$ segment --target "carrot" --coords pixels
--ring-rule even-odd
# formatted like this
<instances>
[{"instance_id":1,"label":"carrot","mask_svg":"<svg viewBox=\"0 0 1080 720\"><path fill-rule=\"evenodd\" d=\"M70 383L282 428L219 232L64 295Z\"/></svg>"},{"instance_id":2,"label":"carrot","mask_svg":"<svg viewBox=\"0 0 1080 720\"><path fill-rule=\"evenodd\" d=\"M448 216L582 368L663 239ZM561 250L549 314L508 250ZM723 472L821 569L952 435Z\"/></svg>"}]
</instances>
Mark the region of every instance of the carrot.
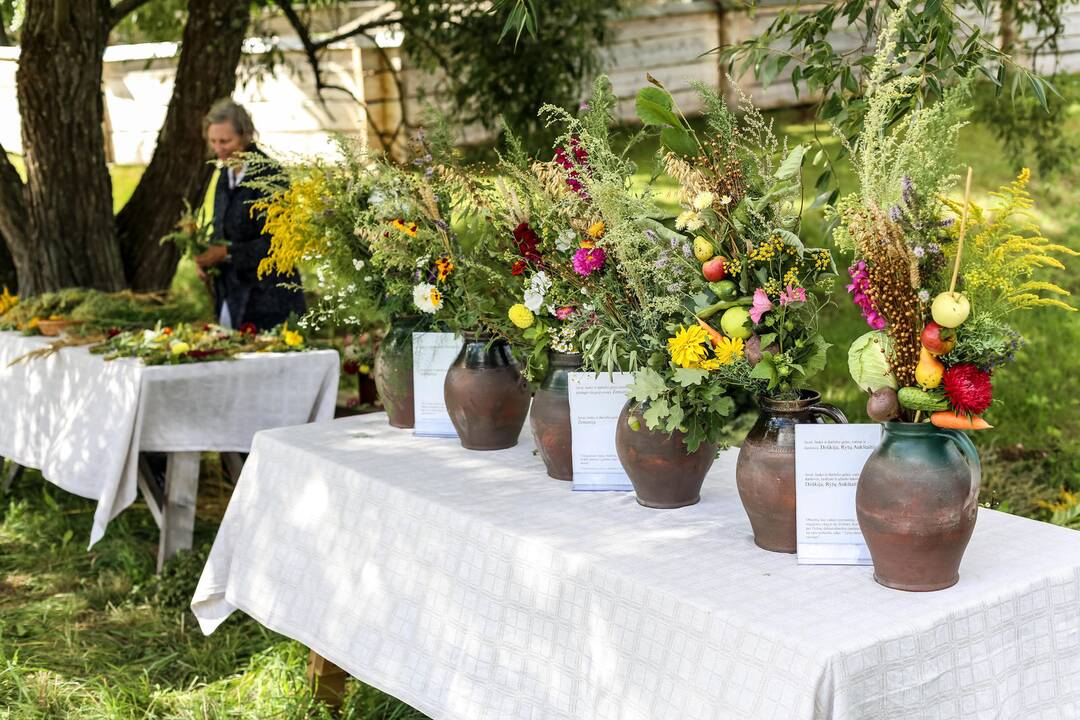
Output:
<instances>
[{"instance_id":1,"label":"carrot","mask_svg":"<svg viewBox=\"0 0 1080 720\"><path fill-rule=\"evenodd\" d=\"M712 344L715 347L719 345L723 336L722 334L713 328L703 320L698 319L699 326L708 333Z\"/></svg>"},{"instance_id":2,"label":"carrot","mask_svg":"<svg viewBox=\"0 0 1080 720\"><path fill-rule=\"evenodd\" d=\"M975 416L971 417L960 415L951 411L938 411L931 414L931 420L932 424L938 427L950 429L965 430L976 430L989 429L993 427L980 417Z\"/></svg>"}]
</instances>

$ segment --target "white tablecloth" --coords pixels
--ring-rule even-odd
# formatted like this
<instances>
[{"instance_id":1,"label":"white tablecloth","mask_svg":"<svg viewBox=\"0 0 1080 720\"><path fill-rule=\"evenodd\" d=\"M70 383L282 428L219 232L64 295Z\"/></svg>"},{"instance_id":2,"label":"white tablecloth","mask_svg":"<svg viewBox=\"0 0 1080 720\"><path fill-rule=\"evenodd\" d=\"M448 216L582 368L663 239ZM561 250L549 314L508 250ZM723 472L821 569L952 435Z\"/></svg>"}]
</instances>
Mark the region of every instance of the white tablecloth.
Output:
<instances>
[{"instance_id":1,"label":"white tablecloth","mask_svg":"<svg viewBox=\"0 0 1080 720\"><path fill-rule=\"evenodd\" d=\"M235 360L175 366L146 366L133 358L110 361L89 353L86 347L67 348L48 357L26 360L9 368L11 361L33 350L47 347L52 339L0 332L0 455L41 471L45 478L69 492L98 501L90 541L91 546L103 536L108 522L137 497L137 457L139 451L249 451L253 435L259 430L331 419L338 386L338 354L334 351L244 355Z\"/></svg>"},{"instance_id":2,"label":"white tablecloth","mask_svg":"<svg viewBox=\"0 0 1080 720\"><path fill-rule=\"evenodd\" d=\"M436 718L562 720L837 720L997 718L1074 720L1080 717L1080 533L983 509L955 588L918 595L876 585L870 567L798 566L794 557L756 549L734 485L734 453L722 454L707 480L700 505L672 511L645 509L626 493L572 493L568 483L547 479L526 431L518 448L495 452L466 452L455 440L417 439L376 415L259 434L229 506L191 606L207 634L236 609L305 644L354 675Z\"/></svg>"}]
</instances>

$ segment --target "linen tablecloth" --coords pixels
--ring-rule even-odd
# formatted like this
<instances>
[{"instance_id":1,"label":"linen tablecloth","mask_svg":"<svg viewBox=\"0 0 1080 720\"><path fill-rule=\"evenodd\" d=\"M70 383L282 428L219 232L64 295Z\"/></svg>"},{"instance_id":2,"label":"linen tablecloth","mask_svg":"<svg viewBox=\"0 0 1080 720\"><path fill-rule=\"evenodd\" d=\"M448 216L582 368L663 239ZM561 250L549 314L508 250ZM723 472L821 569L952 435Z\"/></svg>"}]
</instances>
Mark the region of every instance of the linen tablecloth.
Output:
<instances>
[{"instance_id":1,"label":"linen tablecloth","mask_svg":"<svg viewBox=\"0 0 1080 720\"><path fill-rule=\"evenodd\" d=\"M246 452L258 430L331 419L338 386L338 354L334 351L241 355L234 360L174 366L147 366L135 359L105 360L82 347L65 348L50 356L8 364L29 352L48 347L52 339L5 332L0 333L0 456L41 471L46 479L69 492L98 501L89 542L91 547L104 535L108 522L137 498L137 460L139 451L181 452L190 451Z\"/></svg>"},{"instance_id":2,"label":"linen tablecloth","mask_svg":"<svg viewBox=\"0 0 1080 720\"><path fill-rule=\"evenodd\" d=\"M668 512L640 507L631 493L573 493L567 484L547 478L525 430L517 448L494 452L466 452L454 440L422 439L389 427L380 415L258 434L191 604L204 632L210 633L236 609L302 643L359 678L440 719L621 720L836 720L1000 718L1074 720L1080 717L1080 533L982 509L955 588L917 595L876 585L869 566L798 566L794 557L756 548L734 484L735 452L722 453L705 483L700 504Z\"/></svg>"}]
</instances>

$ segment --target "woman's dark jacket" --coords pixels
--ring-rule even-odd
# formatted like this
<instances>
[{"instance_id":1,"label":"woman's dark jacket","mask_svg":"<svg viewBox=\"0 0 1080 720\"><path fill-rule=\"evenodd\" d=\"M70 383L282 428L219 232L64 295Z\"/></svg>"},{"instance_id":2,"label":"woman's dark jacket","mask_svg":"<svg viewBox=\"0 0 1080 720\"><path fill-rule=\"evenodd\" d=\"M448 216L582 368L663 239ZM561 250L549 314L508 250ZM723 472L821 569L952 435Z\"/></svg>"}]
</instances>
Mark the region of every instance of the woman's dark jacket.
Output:
<instances>
[{"instance_id":1,"label":"woman's dark jacket","mask_svg":"<svg viewBox=\"0 0 1080 720\"><path fill-rule=\"evenodd\" d=\"M270 246L270 236L262 232L264 217L262 212L251 215L251 204L267 196L266 191L247 186L247 182L275 175L274 167L249 165L238 187L230 189L227 170L221 169L215 192L213 224L214 242L227 242L230 260L217 265L220 271L215 280L215 313L220 318L223 303L228 303L232 326L236 329L250 322L260 331L269 329L287 320L290 314L303 315L306 309L303 294L299 289L301 278L298 272L287 275L271 273L259 278L257 272L260 261L267 256ZM266 157L256 146L252 145L247 150Z\"/></svg>"}]
</instances>

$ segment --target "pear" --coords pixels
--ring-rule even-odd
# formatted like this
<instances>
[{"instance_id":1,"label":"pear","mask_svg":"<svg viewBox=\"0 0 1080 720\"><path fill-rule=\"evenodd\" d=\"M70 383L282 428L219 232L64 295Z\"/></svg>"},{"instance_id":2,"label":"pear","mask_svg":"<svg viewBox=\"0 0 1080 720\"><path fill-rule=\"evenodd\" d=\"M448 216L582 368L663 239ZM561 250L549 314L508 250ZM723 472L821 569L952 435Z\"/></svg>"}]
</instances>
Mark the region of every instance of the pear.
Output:
<instances>
[{"instance_id":1,"label":"pear","mask_svg":"<svg viewBox=\"0 0 1080 720\"><path fill-rule=\"evenodd\" d=\"M969 300L960 292L943 292L936 296L931 305L931 312L934 322L945 328L955 328L963 324L970 314L971 310Z\"/></svg>"},{"instance_id":2,"label":"pear","mask_svg":"<svg viewBox=\"0 0 1080 720\"><path fill-rule=\"evenodd\" d=\"M915 378L917 383L924 389L930 389L938 387L942 383L943 374L945 369L942 363L924 347L920 347L920 358L915 371Z\"/></svg>"},{"instance_id":3,"label":"pear","mask_svg":"<svg viewBox=\"0 0 1080 720\"><path fill-rule=\"evenodd\" d=\"M715 253L712 243L707 238L700 236L696 236L693 242L693 251L696 258L699 262L703 263L712 258Z\"/></svg>"}]
</instances>

